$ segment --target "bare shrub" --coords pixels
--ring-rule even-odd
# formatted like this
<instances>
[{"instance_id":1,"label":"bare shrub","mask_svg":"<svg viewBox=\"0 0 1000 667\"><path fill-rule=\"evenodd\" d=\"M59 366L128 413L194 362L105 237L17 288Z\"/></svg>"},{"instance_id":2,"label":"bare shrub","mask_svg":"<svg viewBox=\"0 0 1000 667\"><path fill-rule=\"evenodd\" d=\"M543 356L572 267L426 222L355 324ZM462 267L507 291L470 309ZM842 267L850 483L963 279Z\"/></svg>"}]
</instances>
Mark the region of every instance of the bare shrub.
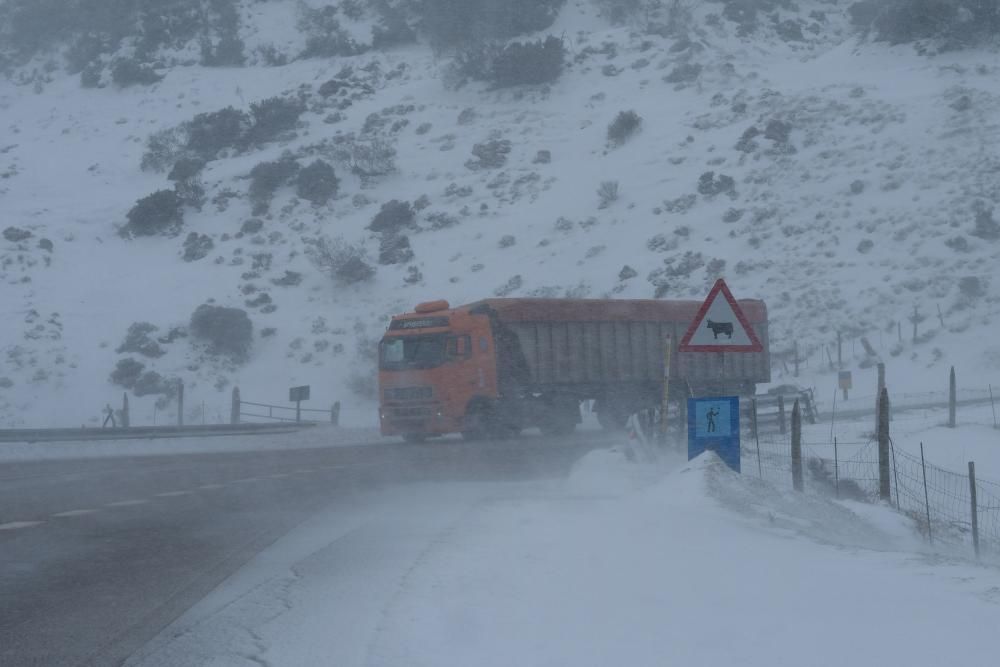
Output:
<instances>
[{"instance_id":1,"label":"bare shrub","mask_svg":"<svg viewBox=\"0 0 1000 667\"><path fill-rule=\"evenodd\" d=\"M348 243L342 238L332 239L323 235L311 241L306 249L306 253L310 260L319 270L328 275L337 284L345 286L370 281L375 275L375 268L369 263L366 252L361 246Z\"/></svg>"},{"instance_id":2,"label":"bare shrub","mask_svg":"<svg viewBox=\"0 0 1000 667\"><path fill-rule=\"evenodd\" d=\"M616 180L610 180L608 181L603 181L597 189L597 193L600 201L599 208L603 209L608 207L612 203L618 200L619 196L619 182Z\"/></svg>"}]
</instances>

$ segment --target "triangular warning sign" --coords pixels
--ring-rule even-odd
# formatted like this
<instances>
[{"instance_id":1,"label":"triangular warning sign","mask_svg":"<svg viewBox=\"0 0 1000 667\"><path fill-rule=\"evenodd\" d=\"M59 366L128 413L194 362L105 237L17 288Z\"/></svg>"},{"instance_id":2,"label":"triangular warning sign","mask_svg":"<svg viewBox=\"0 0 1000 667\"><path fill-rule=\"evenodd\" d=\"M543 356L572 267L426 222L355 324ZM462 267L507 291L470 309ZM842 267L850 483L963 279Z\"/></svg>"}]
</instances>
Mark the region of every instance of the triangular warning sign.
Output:
<instances>
[{"instance_id":1,"label":"triangular warning sign","mask_svg":"<svg viewBox=\"0 0 1000 667\"><path fill-rule=\"evenodd\" d=\"M678 350L682 352L761 352L763 347L748 320L729 290L724 280L720 278L713 287L681 341Z\"/></svg>"}]
</instances>

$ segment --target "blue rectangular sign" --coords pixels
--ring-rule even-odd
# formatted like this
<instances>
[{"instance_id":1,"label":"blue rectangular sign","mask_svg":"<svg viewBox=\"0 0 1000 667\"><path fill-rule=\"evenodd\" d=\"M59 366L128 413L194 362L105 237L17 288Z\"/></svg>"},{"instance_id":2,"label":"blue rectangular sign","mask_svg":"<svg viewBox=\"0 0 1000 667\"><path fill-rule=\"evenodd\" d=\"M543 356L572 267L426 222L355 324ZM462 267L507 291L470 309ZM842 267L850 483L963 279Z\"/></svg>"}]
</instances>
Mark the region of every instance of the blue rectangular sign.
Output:
<instances>
[{"instance_id":1,"label":"blue rectangular sign","mask_svg":"<svg viewBox=\"0 0 1000 667\"><path fill-rule=\"evenodd\" d=\"M688 455L689 461L707 450L715 451L734 471L740 472L739 397L734 397L688 398Z\"/></svg>"}]
</instances>

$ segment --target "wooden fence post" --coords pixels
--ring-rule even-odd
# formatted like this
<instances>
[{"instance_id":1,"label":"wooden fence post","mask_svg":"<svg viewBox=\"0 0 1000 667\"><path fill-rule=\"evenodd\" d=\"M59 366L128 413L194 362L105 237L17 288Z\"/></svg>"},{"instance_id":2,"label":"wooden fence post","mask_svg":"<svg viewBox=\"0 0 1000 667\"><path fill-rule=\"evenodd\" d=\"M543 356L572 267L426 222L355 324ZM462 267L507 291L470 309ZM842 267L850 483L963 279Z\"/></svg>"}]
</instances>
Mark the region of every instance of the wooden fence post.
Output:
<instances>
[{"instance_id":1,"label":"wooden fence post","mask_svg":"<svg viewBox=\"0 0 1000 667\"><path fill-rule=\"evenodd\" d=\"M779 394L778 399L779 415L778 413L779 421L779 431L783 436L786 432L785 411L783 395Z\"/></svg>"},{"instance_id":2,"label":"wooden fence post","mask_svg":"<svg viewBox=\"0 0 1000 667\"><path fill-rule=\"evenodd\" d=\"M929 508L929 499L926 474L926 468L923 443L920 442L921 461L925 502L925 508L929 541L933 546L933 541Z\"/></svg>"},{"instance_id":3,"label":"wooden fence post","mask_svg":"<svg viewBox=\"0 0 1000 667\"><path fill-rule=\"evenodd\" d=\"M230 420L231 425L240 423L241 402L239 386L234 386L232 393L231 411Z\"/></svg>"},{"instance_id":4,"label":"wooden fence post","mask_svg":"<svg viewBox=\"0 0 1000 667\"><path fill-rule=\"evenodd\" d=\"M339 426L339 419L341 407L340 401L335 401L331 408L331 423L335 426Z\"/></svg>"},{"instance_id":5,"label":"wooden fence post","mask_svg":"<svg viewBox=\"0 0 1000 667\"><path fill-rule=\"evenodd\" d=\"M797 398L793 405L791 420L792 433L791 446L792 468L793 486L796 491L803 491L803 476L801 454L801 418L799 401Z\"/></svg>"},{"instance_id":6,"label":"wooden fence post","mask_svg":"<svg viewBox=\"0 0 1000 667\"><path fill-rule=\"evenodd\" d=\"M883 389L879 397L878 408L879 413L877 434L878 444L879 490L879 498L884 501L891 501L889 445L888 397L887 390Z\"/></svg>"},{"instance_id":7,"label":"wooden fence post","mask_svg":"<svg viewBox=\"0 0 1000 667\"><path fill-rule=\"evenodd\" d=\"M954 366L952 366L950 371L949 390L949 417L948 426L953 429L956 425L956 379Z\"/></svg>"},{"instance_id":8,"label":"wooden fence post","mask_svg":"<svg viewBox=\"0 0 1000 667\"><path fill-rule=\"evenodd\" d=\"M980 553L978 523L978 514L976 488L975 469L974 462L968 462L969 472L970 493L971 505L971 518L973 542L975 554L978 557Z\"/></svg>"},{"instance_id":9,"label":"wooden fence post","mask_svg":"<svg viewBox=\"0 0 1000 667\"><path fill-rule=\"evenodd\" d=\"M759 477L762 479L762 465L760 453L759 439L758 420L757 403L756 398L752 398L752 427L753 435L756 445L756 451L758 466Z\"/></svg>"},{"instance_id":10,"label":"wooden fence post","mask_svg":"<svg viewBox=\"0 0 1000 667\"><path fill-rule=\"evenodd\" d=\"M184 422L184 386L183 381L178 380L178 401L177 426L183 426Z\"/></svg>"},{"instance_id":11,"label":"wooden fence post","mask_svg":"<svg viewBox=\"0 0 1000 667\"><path fill-rule=\"evenodd\" d=\"M123 395L122 418L122 427L127 429L130 425L130 417L128 395L126 391Z\"/></svg>"},{"instance_id":12,"label":"wooden fence post","mask_svg":"<svg viewBox=\"0 0 1000 667\"><path fill-rule=\"evenodd\" d=\"M877 366L877 383L876 406L876 419L875 428L877 433L879 416L879 403L881 396L882 390L885 389L885 363L879 362Z\"/></svg>"}]
</instances>

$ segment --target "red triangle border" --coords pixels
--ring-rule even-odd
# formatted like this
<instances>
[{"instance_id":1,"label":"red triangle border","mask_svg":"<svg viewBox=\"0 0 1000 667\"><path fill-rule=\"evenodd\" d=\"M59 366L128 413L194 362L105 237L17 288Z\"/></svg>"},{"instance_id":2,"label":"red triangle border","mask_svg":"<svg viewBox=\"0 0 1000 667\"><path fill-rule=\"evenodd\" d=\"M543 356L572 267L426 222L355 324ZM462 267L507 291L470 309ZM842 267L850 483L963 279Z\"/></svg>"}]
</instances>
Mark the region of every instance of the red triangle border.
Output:
<instances>
[{"instance_id":1,"label":"red triangle border","mask_svg":"<svg viewBox=\"0 0 1000 667\"><path fill-rule=\"evenodd\" d=\"M742 310L733 296L724 280L720 278L716 282L681 340L678 348L678 352L763 352L763 346ZM733 346L719 345L691 345L690 341L707 314L708 310L720 291L726 299L751 341L750 345Z\"/></svg>"}]
</instances>

